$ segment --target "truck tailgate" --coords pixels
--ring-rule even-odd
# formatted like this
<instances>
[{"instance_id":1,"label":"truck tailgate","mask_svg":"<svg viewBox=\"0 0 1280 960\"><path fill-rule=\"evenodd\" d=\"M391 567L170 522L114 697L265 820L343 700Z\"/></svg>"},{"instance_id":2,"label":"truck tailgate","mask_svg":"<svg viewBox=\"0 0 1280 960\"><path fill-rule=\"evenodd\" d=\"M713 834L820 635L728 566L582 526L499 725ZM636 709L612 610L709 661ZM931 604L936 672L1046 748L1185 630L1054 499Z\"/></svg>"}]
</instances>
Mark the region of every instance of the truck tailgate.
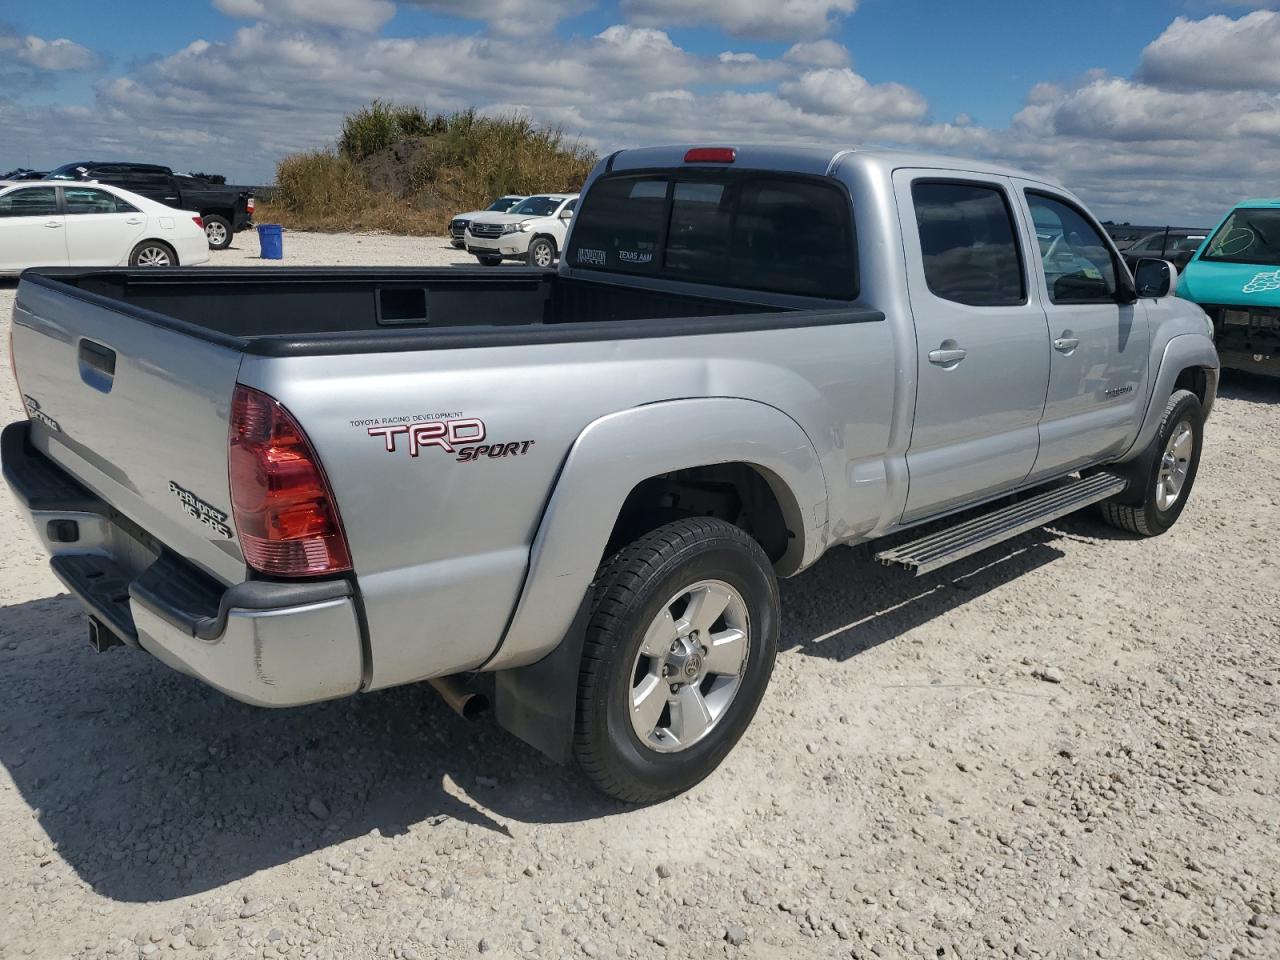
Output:
<instances>
[{"instance_id":1,"label":"truck tailgate","mask_svg":"<svg viewBox=\"0 0 1280 960\"><path fill-rule=\"evenodd\" d=\"M116 311L100 298L80 296L73 288L23 281L18 290L13 323L13 355L18 382L32 425L32 444L99 496L162 543L227 584L243 582L246 571L231 517L227 462L227 440L230 405L241 357L234 347L211 342Z\"/></svg>"}]
</instances>

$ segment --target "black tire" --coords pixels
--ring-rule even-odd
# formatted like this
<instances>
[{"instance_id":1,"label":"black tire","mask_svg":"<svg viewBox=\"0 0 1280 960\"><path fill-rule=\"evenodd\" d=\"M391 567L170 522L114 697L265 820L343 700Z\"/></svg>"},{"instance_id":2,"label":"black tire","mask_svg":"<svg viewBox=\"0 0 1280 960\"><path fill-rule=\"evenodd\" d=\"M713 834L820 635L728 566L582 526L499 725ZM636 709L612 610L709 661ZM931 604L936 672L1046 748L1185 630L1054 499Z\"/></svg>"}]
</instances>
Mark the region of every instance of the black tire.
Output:
<instances>
[{"instance_id":1,"label":"black tire","mask_svg":"<svg viewBox=\"0 0 1280 960\"><path fill-rule=\"evenodd\" d=\"M213 250L222 250L230 247L233 239L233 231L230 222L222 216L214 214L207 214L202 217L209 246Z\"/></svg>"},{"instance_id":2,"label":"black tire","mask_svg":"<svg viewBox=\"0 0 1280 960\"><path fill-rule=\"evenodd\" d=\"M549 268L554 264L557 254L556 244L551 238L539 236L533 239L529 248L527 262L529 266Z\"/></svg>"},{"instance_id":3,"label":"black tire","mask_svg":"<svg viewBox=\"0 0 1280 960\"><path fill-rule=\"evenodd\" d=\"M1158 431L1146 453L1138 459L1130 477L1130 485L1124 494L1101 505L1103 519L1110 525L1143 537L1157 536L1167 531L1179 518L1188 500L1197 475L1203 440L1203 409L1197 396L1188 390L1178 390L1170 397ZM1160 500L1165 464L1164 456L1171 440L1184 424L1190 427L1192 435L1192 447L1187 457L1174 457L1175 462L1185 465L1185 474L1175 500L1162 506Z\"/></svg>"},{"instance_id":4,"label":"black tire","mask_svg":"<svg viewBox=\"0 0 1280 960\"><path fill-rule=\"evenodd\" d=\"M477 259L482 266L493 267L501 265L503 259L499 256L481 256L477 255Z\"/></svg>"},{"instance_id":5,"label":"black tire","mask_svg":"<svg viewBox=\"0 0 1280 960\"><path fill-rule=\"evenodd\" d=\"M779 614L777 582L771 564L761 547L739 528L721 520L699 517L674 521L644 535L607 560L598 571L580 671L574 745L576 758L589 779L604 793L628 803L650 803L667 799L691 788L715 770L748 727L766 690L776 654ZM633 728L629 707L637 660L647 630L676 592L709 579L733 586L743 601L748 619L748 645L735 693L702 738L675 752L660 752L644 743Z\"/></svg>"},{"instance_id":6,"label":"black tire","mask_svg":"<svg viewBox=\"0 0 1280 960\"><path fill-rule=\"evenodd\" d=\"M168 244L162 241L154 240L144 240L137 245L130 254L129 265L135 267L145 266L149 267L180 266L175 250ZM150 258L162 256L168 259L167 263L156 262Z\"/></svg>"}]
</instances>

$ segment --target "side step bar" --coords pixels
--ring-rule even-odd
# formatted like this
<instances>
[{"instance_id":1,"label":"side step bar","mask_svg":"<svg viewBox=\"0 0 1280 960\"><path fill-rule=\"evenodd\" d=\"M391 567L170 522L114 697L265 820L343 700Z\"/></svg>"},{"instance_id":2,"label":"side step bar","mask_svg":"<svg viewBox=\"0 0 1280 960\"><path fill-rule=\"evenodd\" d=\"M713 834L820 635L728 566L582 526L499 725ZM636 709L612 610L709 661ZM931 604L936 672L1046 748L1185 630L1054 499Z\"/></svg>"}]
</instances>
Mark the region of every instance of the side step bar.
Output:
<instances>
[{"instance_id":1,"label":"side step bar","mask_svg":"<svg viewBox=\"0 0 1280 960\"><path fill-rule=\"evenodd\" d=\"M1084 479L1073 481L930 535L877 553L875 558L884 564L902 566L920 576L1122 492L1128 483L1123 478L1103 472Z\"/></svg>"}]
</instances>

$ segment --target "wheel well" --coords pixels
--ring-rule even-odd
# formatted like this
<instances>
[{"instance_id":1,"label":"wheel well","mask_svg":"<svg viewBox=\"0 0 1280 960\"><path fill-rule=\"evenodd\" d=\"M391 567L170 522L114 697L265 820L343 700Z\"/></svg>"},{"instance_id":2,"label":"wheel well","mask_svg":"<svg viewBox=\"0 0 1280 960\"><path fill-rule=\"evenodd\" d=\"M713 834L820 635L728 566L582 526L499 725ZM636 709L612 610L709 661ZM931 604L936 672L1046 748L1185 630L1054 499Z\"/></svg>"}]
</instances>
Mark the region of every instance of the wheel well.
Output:
<instances>
[{"instance_id":1,"label":"wheel well","mask_svg":"<svg viewBox=\"0 0 1280 960\"><path fill-rule=\"evenodd\" d=\"M130 262L135 253L142 247L149 245L158 245L167 249L173 258L175 266L180 265L176 249L172 244L164 240L157 238L149 238L138 242L130 253Z\"/></svg>"},{"instance_id":2,"label":"wheel well","mask_svg":"<svg viewBox=\"0 0 1280 960\"><path fill-rule=\"evenodd\" d=\"M201 217L213 216L217 216L225 220L229 223L233 220L234 215L230 210L215 208L202 211Z\"/></svg>"},{"instance_id":3,"label":"wheel well","mask_svg":"<svg viewBox=\"0 0 1280 960\"><path fill-rule=\"evenodd\" d=\"M1200 367L1189 367L1180 372L1174 384L1174 391L1185 389L1195 394L1203 404L1206 400L1208 388L1208 378L1206 370Z\"/></svg>"},{"instance_id":4,"label":"wheel well","mask_svg":"<svg viewBox=\"0 0 1280 960\"><path fill-rule=\"evenodd\" d=\"M545 239L550 243L554 251L558 253L558 245L555 240L554 236L546 234L535 234L530 242L530 246L539 239Z\"/></svg>"},{"instance_id":5,"label":"wheel well","mask_svg":"<svg viewBox=\"0 0 1280 960\"><path fill-rule=\"evenodd\" d=\"M674 520L691 516L712 516L734 524L752 536L776 565L780 561L797 535L794 528L800 526L797 509L785 510L769 478L758 467L743 463L725 463L685 469L649 478L635 485L624 502L605 551L605 557L651 530Z\"/></svg>"}]
</instances>

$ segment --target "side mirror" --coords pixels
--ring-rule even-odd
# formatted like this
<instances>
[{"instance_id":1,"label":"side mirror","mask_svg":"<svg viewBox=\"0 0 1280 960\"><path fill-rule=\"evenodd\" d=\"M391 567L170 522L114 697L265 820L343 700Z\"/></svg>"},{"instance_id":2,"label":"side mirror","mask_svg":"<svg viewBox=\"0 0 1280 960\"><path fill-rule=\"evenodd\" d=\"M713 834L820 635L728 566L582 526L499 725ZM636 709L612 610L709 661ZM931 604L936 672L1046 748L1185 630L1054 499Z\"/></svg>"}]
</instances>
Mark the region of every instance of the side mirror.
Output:
<instances>
[{"instance_id":1,"label":"side mirror","mask_svg":"<svg viewBox=\"0 0 1280 960\"><path fill-rule=\"evenodd\" d=\"M566 209L561 211L559 215L559 219L564 220L568 220L572 219L574 212L572 209Z\"/></svg>"},{"instance_id":2,"label":"side mirror","mask_svg":"<svg viewBox=\"0 0 1280 960\"><path fill-rule=\"evenodd\" d=\"M1138 297L1143 298L1160 298L1173 295L1176 290L1178 279L1177 269L1171 262L1152 258L1143 258L1138 261L1134 274Z\"/></svg>"}]
</instances>

